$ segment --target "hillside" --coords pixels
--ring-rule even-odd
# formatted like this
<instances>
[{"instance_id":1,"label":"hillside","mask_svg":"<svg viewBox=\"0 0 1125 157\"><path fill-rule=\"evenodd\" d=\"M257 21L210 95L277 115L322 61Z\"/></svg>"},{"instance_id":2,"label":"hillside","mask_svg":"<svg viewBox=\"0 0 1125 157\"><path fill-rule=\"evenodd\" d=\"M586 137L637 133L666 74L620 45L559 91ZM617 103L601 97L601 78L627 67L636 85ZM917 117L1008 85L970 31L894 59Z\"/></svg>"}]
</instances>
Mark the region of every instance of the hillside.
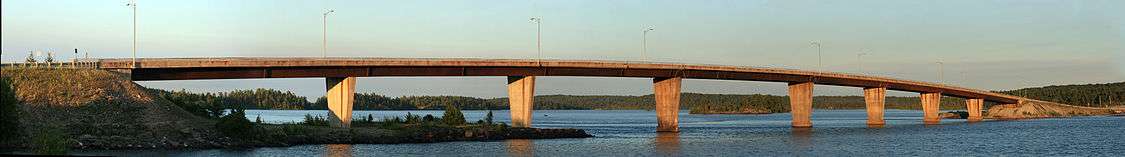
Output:
<instances>
[{"instance_id":1,"label":"hillside","mask_svg":"<svg viewBox=\"0 0 1125 157\"><path fill-rule=\"evenodd\" d=\"M4 68L2 76L12 79L12 87L23 111L20 121L24 126L24 131L34 136L38 133L51 131L62 132L62 137L68 145L83 148L91 145L107 148L165 148L218 146L220 143L203 139L219 139L212 128L213 122L191 114L148 92L142 87L128 80L124 75L103 70L71 69L26 69ZM25 145L16 147L29 147Z\"/></svg>"},{"instance_id":2,"label":"hillside","mask_svg":"<svg viewBox=\"0 0 1125 157\"><path fill-rule=\"evenodd\" d=\"M1118 82L1116 83L1094 84L1072 85L1057 85L1041 87L1026 88L1007 91L999 91L1002 93L1039 100L1079 106L1100 107L1108 107L1125 105L1125 82Z\"/></svg>"}]
</instances>

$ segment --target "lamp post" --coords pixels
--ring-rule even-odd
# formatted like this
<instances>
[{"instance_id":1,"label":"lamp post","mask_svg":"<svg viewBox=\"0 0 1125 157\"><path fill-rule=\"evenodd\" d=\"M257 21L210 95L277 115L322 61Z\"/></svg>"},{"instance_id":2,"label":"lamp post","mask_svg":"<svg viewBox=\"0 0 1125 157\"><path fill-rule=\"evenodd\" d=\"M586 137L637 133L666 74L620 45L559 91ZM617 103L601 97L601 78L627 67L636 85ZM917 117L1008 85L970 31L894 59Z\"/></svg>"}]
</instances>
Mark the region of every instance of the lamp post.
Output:
<instances>
[{"instance_id":1,"label":"lamp post","mask_svg":"<svg viewBox=\"0 0 1125 157\"><path fill-rule=\"evenodd\" d=\"M132 27L133 34L132 55L132 63L131 67L135 68L139 67L137 65L137 56L136 58L137 50L137 13L138 15L137 9L137 5L136 0L131 0L125 5L131 8L133 13L133 23L132 21L133 29Z\"/></svg>"},{"instance_id":2,"label":"lamp post","mask_svg":"<svg viewBox=\"0 0 1125 157\"><path fill-rule=\"evenodd\" d=\"M654 31L654 26L649 26L645 28L644 28L642 32L642 61L647 61L647 33L651 31Z\"/></svg>"},{"instance_id":3,"label":"lamp post","mask_svg":"<svg viewBox=\"0 0 1125 157\"><path fill-rule=\"evenodd\" d=\"M821 42L817 41L812 41L809 46L813 46L817 48L818 59L817 70L819 71L823 71L822 60L822 53L821 49L822 45Z\"/></svg>"},{"instance_id":4,"label":"lamp post","mask_svg":"<svg viewBox=\"0 0 1125 157\"><path fill-rule=\"evenodd\" d=\"M934 63L938 64L939 68L938 75L939 73L939 83L942 84L946 84L944 83L943 70L943 64L944 64L940 59L936 62Z\"/></svg>"},{"instance_id":5,"label":"lamp post","mask_svg":"<svg viewBox=\"0 0 1125 157\"><path fill-rule=\"evenodd\" d=\"M542 54L541 35L541 25L542 17L530 17L529 21L536 24L537 30L536 46L537 46L537 57L536 61L539 65L542 58Z\"/></svg>"},{"instance_id":6,"label":"lamp post","mask_svg":"<svg viewBox=\"0 0 1125 157\"><path fill-rule=\"evenodd\" d=\"M860 74L864 74L863 69L863 65L862 56L867 55L868 55L870 50L866 49L864 49L863 52L859 53L857 53L858 69Z\"/></svg>"},{"instance_id":7,"label":"lamp post","mask_svg":"<svg viewBox=\"0 0 1125 157\"><path fill-rule=\"evenodd\" d=\"M322 58L326 58L327 36L326 38L327 30L326 32L327 26L327 16L332 13L334 13L334 9L328 9L327 11L323 13L322 20Z\"/></svg>"}]
</instances>

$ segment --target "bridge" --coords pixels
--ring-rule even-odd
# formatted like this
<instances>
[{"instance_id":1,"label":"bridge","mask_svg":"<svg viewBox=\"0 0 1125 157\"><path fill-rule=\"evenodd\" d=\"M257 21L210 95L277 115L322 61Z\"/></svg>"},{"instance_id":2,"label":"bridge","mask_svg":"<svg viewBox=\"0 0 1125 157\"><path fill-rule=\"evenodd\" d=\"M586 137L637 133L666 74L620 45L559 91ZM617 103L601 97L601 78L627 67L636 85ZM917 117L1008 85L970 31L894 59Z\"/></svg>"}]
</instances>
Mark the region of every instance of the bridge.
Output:
<instances>
[{"instance_id":1,"label":"bridge","mask_svg":"<svg viewBox=\"0 0 1125 157\"><path fill-rule=\"evenodd\" d=\"M326 98L334 126L347 128L350 124L356 77L408 76L506 76L512 127L531 127L535 80L537 76L575 76L652 78L658 123L657 132L678 132L678 116L682 79L705 79L780 82L788 83L788 87L793 127L811 127L813 85L831 85L863 88L869 125L884 125L883 115L886 90L893 90L920 93L924 124L936 124L940 122L939 112L940 98L944 96L964 98L969 115L968 121L973 122L982 120L981 110L985 101L1001 104L1021 103L1022 98L998 93L940 84L883 77L827 72L773 68L646 62L571 60L428 58L141 58L134 64L131 59L100 59L97 65L101 68L129 73L133 81L167 80L275 78L297 78L320 77L326 78Z\"/></svg>"}]
</instances>

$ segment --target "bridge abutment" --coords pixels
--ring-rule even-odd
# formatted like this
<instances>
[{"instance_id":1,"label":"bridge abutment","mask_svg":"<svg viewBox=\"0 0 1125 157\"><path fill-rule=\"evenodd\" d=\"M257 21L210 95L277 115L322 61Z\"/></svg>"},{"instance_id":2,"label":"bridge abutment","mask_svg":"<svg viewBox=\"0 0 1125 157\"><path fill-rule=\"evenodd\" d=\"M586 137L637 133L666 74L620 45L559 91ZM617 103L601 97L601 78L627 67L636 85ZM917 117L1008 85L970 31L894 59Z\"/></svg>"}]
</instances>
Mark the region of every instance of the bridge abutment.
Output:
<instances>
[{"instance_id":1,"label":"bridge abutment","mask_svg":"<svg viewBox=\"0 0 1125 157\"><path fill-rule=\"evenodd\" d=\"M326 96L329 113L330 125L334 127L350 127L354 98L356 77L328 77L326 79L327 91Z\"/></svg>"},{"instance_id":2,"label":"bridge abutment","mask_svg":"<svg viewBox=\"0 0 1125 157\"><path fill-rule=\"evenodd\" d=\"M789 83L789 95L791 108L792 122L792 126L798 128L811 127L811 114L812 110L813 90L814 82L801 82L799 83Z\"/></svg>"},{"instance_id":3,"label":"bridge abutment","mask_svg":"<svg viewBox=\"0 0 1125 157\"><path fill-rule=\"evenodd\" d=\"M982 111L984 99L977 99L966 99L966 107L968 114L967 121L970 122L978 122L982 120Z\"/></svg>"},{"instance_id":4,"label":"bridge abutment","mask_svg":"<svg viewBox=\"0 0 1125 157\"><path fill-rule=\"evenodd\" d=\"M513 127L520 127L524 128L531 127L532 121L532 116L535 80L535 76L508 76L508 89L510 112Z\"/></svg>"},{"instance_id":5,"label":"bridge abutment","mask_svg":"<svg viewBox=\"0 0 1125 157\"><path fill-rule=\"evenodd\" d=\"M939 117L941 98L942 97L941 93L922 93L920 97L923 110L924 114L923 120L924 124L939 124L941 118Z\"/></svg>"},{"instance_id":6,"label":"bridge abutment","mask_svg":"<svg viewBox=\"0 0 1125 157\"><path fill-rule=\"evenodd\" d=\"M678 115L680 102L682 78L680 77L660 77L658 78L654 78L653 82L658 124L657 131L660 132L678 132Z\"/></svg>"},{"instance_id":7,"label":"bridge abutment","mask_svg":"<svg viewBox=\"0 0 1125 157\"><path fill-rule=\"evenodd\" d=\"M866 105L866 109L868 118L866 124L869 125L885 125L884 114L886 88L882 87L869 87L864 89L864 96Z\"/></svg>"}]
</instances>

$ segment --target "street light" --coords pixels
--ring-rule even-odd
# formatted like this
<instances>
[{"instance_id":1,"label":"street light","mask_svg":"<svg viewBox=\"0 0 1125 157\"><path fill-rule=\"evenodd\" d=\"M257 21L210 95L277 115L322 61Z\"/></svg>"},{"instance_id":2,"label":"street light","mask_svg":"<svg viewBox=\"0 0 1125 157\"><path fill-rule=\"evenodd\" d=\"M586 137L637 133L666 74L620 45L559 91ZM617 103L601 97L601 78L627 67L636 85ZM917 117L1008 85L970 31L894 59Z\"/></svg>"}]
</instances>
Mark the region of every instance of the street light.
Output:
<instances>
[{"instance_id":1,"label":"street light","mask_svg":"<svg viewBox=\"0 0 1125 157\"><path fill-rule=\"evenodd\" d=\"M870 51L869 49L864 49L863 52L859 53L857 53L858 69L860 74L863 74L863 65L862 56L864 55L868 55Z\"/></svg>"},{"instance_id":2,"label":"street light","mask_svg":"<svg viewBox=\"0 0 1125 157\"><path fill-rule=\"evenodd\" d=\"M131 0L125 5L131 8L133 12L133 34L132 55L132 67L134 68L138 67L137 64L137 56L136 58L137 50L137 13L138 15L137 9L137 5L136 0Z\"/></svg>"},{"instance_id":3,"label":"street light","mask_svg":"<svg viewBox=\"0 0 1125 157\"><path fill-rule=\"evenodd\" d=\"M819 41L812 41L810 44L810 46L814 46L817 48L818 60L817 70L819 71L823 71L822 60L822 53L821 49L822 45Z\"/></svg>"},{"instance_id":4,"label":"street light","mask_svg":"<svg viewBox=\"0 0 1125 157\"><path fill-rule=\"evenodd\" d=\"M537 40L536 44L537 48L537 63L538 65L542 58L541 35L541 25L542 17L530 17L529 21L536 24L537 28Z\"/></svg>"},{"instance_id":5,"label":"street light","mask_svg":"<svg viewBox=\"0 0 1125 157\"><path fill-rule=\"evenodd\" d=\"M642 34L642 61L647 61L647 33L651 31L654 31L654 26L648 26L648 27L643 29Z\"/></svg>"},{"instance_id":6,"label":"street light","mask_svg":"<svg viewBox=\"0 0 1125 157\"><path fill-rule=\"evenodd\" d=\"M328 9L327 11L323 13L322 22L323 27L322 28L322 58L326 58L326 49L327 41L326 36L327 30L326 32L327 22L327 16L332 13L334 13L334 9Z\"/></svg>"},{"instance_id":7,"label":"street light","mask_svg":"<svg viewBox=\"0 0 1125 157\"><path fill-rule=\"evenodd\" d=\"M939 73L939 83L942 84L946 84L944 83L943 70L943 64L944 64L940 59L936 62L934 63L938 64L939 68L938 75Z\"/></svg>"}]
</instances>

